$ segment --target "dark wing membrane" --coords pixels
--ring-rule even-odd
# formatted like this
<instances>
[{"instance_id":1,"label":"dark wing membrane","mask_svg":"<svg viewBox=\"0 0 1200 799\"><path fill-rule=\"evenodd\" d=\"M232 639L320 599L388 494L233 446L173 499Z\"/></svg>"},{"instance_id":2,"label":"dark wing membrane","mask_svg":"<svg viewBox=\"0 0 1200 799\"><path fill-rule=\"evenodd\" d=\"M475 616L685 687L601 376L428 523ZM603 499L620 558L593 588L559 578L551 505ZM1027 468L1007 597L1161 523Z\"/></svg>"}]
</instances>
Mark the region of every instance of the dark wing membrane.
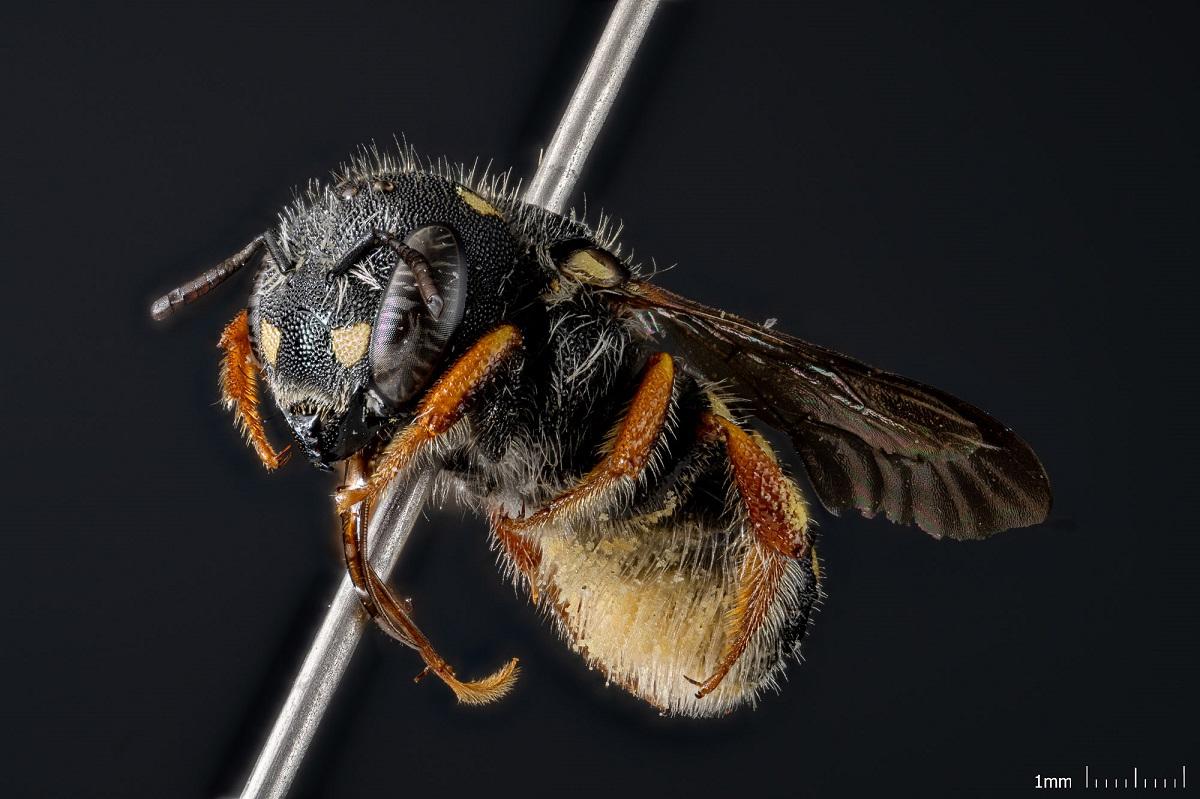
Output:
<instances>
[{"instance_id":1,"label":"dark wing membrane","mask_svg":"<svg viewBox=\"0 0 1200 799\"><path fill-rule=\"evenodd\" d=\"M732 391L749 402L758 418L790 435L822 504L833 514L852 507L871 517L881 512L895 523L914 524L935 537L978 540L998 531L1045 521L1052 498L1046 472L1030 447L1009 429L977 408L942 391L866 365L848 357L705 306L646 283L630 281L618 289L625 305L651 311L677 339L683 354L709 378L726 381Z\"/></svg>"}]
</instances>

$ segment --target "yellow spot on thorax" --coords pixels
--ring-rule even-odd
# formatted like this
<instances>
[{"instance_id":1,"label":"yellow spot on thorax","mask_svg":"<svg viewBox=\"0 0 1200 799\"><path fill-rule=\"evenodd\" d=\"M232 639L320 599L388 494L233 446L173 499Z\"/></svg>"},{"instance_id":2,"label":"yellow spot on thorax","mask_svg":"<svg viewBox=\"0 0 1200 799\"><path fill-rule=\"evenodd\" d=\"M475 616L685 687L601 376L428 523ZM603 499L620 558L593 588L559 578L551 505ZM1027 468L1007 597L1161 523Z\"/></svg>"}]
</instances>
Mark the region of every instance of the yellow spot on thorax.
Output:
<instances>
[{"instance_id":1,"label":"yellow spot on thorax","mask_svg":"<svg viewBox=\"0 0 1200 799\"><path fill-rule=\"evenodd\" d=\"M626 275L619 262L610 254L599 249L587 248L572 253L561 265L563 271L585 284L609 288L617 286L625 281Z\"/></svg>"},{"instance_id":2,"label":"yellow spot on thorax","mask_svg":"<svg viewBox=\"0 0 1200 799\"><path fill-rule=\"evenodd\" d=\"M492 216L498 218L503 218L501 213L490 203L485 198L465 187L461 186L457 186L456 188L459 195L468 206L478 214L486 216Z\"/></svg>"}]
</instances>

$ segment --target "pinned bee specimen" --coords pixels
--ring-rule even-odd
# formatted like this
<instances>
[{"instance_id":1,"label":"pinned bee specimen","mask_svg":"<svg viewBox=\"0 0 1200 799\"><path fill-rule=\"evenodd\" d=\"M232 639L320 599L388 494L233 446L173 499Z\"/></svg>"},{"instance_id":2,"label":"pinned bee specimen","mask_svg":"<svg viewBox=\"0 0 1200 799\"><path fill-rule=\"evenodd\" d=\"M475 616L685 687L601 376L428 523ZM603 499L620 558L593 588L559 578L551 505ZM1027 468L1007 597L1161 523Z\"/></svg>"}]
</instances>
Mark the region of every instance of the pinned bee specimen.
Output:
<instances>
[{"instance_id":1,"label":"pinned bee specimen","mask_svg":"<svg viewBox=\"0 0 1200 799\"><path fill-rule=\"evenodd\" d=\"M257 384L265 383L294 440L289 448L322 470L346 461L351 480L337 492L346 564L365 608L385 632L417 651L427 668L467 703L484 703L506 694L516 677L516 660L483 680L462 681L416 625L412 607L378 576L365 558L368 510L391 484L418 469L436 468L440 487L486 515L502 567L582 657L613 682L668 714L721 715L777 685L786 661L797 652L822 589L811 506L764 438L746 424L750 415L790 436L819 502L834 515L850 509L918 528L937 538L974 539L1045 520L1052 500L1047 476L1033 451L1007 427L956 397L661 289L624 258L606 222L597 227L521 203L503 179L479 179L441 163L422 163L406 148L397 157L364 150L327 183L316 183L267 230L226 261L155 302L152 315L162 320L250 264L259 264L250 300L220 336L222 395L265 468L276 469L287 454L269 441Z\"/></svg>"}]
</instances>

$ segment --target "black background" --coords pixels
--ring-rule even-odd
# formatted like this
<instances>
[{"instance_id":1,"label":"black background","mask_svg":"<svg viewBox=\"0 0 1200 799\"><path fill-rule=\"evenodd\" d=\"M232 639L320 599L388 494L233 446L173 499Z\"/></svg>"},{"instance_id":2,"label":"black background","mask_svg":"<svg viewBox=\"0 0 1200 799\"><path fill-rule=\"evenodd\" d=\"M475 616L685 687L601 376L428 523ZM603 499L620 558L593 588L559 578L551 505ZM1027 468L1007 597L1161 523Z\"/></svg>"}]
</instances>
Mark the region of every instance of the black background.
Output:
<instances>
[{"instance_id":1,"label":"black background","mask_svg":"<svg viewBox=\"0 0 1200 799\"><path fill-rule=\"evenodd\" d=\"M1197 755L1195 308L1198 84L1195 5L806 3L757 6L675 3L662 11L582 183L590 202L619 214L637 254L680 265L660 278L664 285L948 389L994 412L1036 446L1052 477L1057 501L1049 523L975 544L940 543L881 521L820 516L829 597L782 694L717 722L664 719L589 673L497 575L481 521L454 510L435 512L408 549L397 581L414 596L423 625L468 675L519 655L526 670L514 696L493 708L463 709L433 680L414 687L417 658L370 635L297 782L295 796L590 795L787 796L1027 792L1038 774L1071 776L1175 773ZM339 573L326 478L298 464L267 478L216 405L216 336L246 298L247 280L160 328L147 320L150 299L226 255L270 223L295 186L328 170L360 143L402 132L425 153L531 170L608 12L606 3L287 3L247 9L234 4L55 7L10 13L4 24L4 446L6 461L0 782L4 795L196 797L235 793Z\"/></svg>"}]
</instances>

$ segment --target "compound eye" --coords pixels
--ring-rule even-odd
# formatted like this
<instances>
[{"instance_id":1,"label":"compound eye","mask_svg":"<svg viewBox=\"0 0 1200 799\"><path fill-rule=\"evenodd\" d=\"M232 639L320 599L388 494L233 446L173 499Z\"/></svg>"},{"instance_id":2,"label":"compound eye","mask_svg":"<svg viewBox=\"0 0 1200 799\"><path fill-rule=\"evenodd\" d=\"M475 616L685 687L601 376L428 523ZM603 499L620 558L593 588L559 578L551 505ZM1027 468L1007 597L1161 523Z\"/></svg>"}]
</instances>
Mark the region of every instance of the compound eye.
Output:
<instances>
[{"instance_id":1,"label":"compound eye","mask_svg":"<svg viewBox=\"0 0 1200 799\"><path fill-rule=\"evenodd\" d=\"M427 383L464 314L467 291L467 263L454 233L446 226L432 225L418 230L405 239L405 244L423 255L429 264L432 279L444 303L440 315L435 319L426 312L413 272L403 259L399 260L391 276L372 329L368 355L373 392L389 410L394 410L415 396Z\"/></svg>"}]
</instances>

